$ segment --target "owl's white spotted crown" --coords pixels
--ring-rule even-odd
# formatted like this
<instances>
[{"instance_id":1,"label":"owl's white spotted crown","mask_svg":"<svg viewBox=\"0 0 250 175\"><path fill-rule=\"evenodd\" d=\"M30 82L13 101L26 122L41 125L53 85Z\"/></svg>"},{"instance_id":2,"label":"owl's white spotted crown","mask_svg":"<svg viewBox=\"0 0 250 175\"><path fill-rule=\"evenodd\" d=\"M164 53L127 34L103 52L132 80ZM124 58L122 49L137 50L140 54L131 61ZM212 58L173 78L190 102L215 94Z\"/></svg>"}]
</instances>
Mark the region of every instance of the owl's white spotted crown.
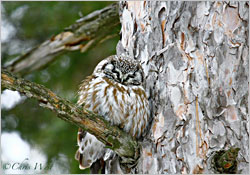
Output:
<instances>
[{"instance_id":1,"label":"owl's white spotted crown","mask_svg":"<svg viewBox=\"0 0 250 175\"><path fill-rule=\"evenodd\" d=\"M125 59L119 58L115 59L117 60L112 60L111 63L124 74L125 74L132 71L138 71L140 69L139 64L138 62L131 60L129 61Z\"/></svg>"},{"instance_id":2,"label":"owl's white spotted crown","mask_svg":"<svg viewBox=\"0 0 250 175\"><path fill-rule=\"evenodd\" d=\"M112 80L122 84L125 85L130 85L135 86L142 85L144 80L144 74L140 64L138 61L130 59L124 59L120 57L114 56L110 56L109 58L104 60L97 65L97 69L94 72L95 75L100 76L104 76Z\"/></svg>"},{"instance_id":3,"label":"owl's white spotted crown","mask_svg":"<svg viewBox=\"0 0 250 175\"><path fill-rule=\"evenodd\" d=\"M123 58L113 55L101 61L96 67L92 75L87 77L80 86L79 93L78 105L84 105L85 108L104 117L104 119L112 124L117 126L135 138L140 138L144 132L148 122L149 116L149 105L143 85L144 75L140 63L135 60L127 58ZM92 135L88 133L86 134L83 130L79 129L78 136L78 144L79 148L76 154L76 158L79 162L81 170L89 167L96 161L97 161L106 154L107 150L103 144Z\"/></svg>"}]
</instances>

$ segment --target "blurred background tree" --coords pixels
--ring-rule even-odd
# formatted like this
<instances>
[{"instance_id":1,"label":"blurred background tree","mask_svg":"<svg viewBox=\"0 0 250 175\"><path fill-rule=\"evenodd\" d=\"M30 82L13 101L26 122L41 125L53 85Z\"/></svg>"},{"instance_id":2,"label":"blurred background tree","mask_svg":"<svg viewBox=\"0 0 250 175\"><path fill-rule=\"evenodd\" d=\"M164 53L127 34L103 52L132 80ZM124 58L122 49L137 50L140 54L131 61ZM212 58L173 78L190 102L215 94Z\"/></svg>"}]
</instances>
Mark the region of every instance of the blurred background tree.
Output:
<instances>
[{"instance_id":1,"label":"blurred background tree","mask_svg":"<svg viewBox=\"0 0 250 175\"><path fill-rule=\"evenodd\" d=\"M1 7L1 12L2 18L1 29L1 61L2 65L19 56L24 53L29 49L39 44L53 36L61 32L67 27L74 23L77 19L94 11L105 7L113 2L86 2L2 2ZM47 164L56 164L60 166L60 172L53 172L55 173L89 173L89 169L83 171L78 168L78 162L74 159L74 155L77 148L76 143L76 135L78 128L55 117L53 113L40 107L36 101L30 99L22 98L21 102L9 109L1 107L2 120L1 125L2 129L2 133L10 133L14 131L18 133L22 139L29 143L31 147L36 147L46 156ZM45 68L41 70L33 72L24 76L24 78L37 83L42 84L60 96L73 102L77 102L77 92L80 82L87 76L91 74L96 64L101 60L110 55L115 54L116 46L120 36L116 36L101 43L84 53L80 53L79 51L69 52L59 56L55 61ZM51 170L44 170L42 173L52 172ZM119 25L116 32L119 33L120 27Z\"/></svg>"}]
</instances>

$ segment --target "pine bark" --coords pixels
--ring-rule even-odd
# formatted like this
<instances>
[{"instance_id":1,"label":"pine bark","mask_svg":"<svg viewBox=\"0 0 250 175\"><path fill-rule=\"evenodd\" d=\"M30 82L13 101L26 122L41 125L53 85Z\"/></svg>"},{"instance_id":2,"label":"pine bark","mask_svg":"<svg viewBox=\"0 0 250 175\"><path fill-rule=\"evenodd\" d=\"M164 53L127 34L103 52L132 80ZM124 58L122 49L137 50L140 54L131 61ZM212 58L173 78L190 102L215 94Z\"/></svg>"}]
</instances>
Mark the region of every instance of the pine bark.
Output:
<instances>
[{"instance_id":1,"label":"pine bark","mask_svg":"<svg viewBox=\"0 0 250 175\"><path fill-rule=\"evenodd\" d=\"M117 54L141 61L146 77L146 91L150 101L151 119L147 136L142 142L141 155L136 168L125 171L119 168L119 163L116 156L107 163L106 169L108 173L143 173L147 174L158 173L217 173L211 161L215 151L227 150L232 147L240 149L236 163L237 173L249 173L249 128L248 106L249 40L248 20L249 16L249 2L176 2L168 1L164 2L144 1L129 1L120 3L121 39L117 46Z\"/></svg>"}]
</instances>

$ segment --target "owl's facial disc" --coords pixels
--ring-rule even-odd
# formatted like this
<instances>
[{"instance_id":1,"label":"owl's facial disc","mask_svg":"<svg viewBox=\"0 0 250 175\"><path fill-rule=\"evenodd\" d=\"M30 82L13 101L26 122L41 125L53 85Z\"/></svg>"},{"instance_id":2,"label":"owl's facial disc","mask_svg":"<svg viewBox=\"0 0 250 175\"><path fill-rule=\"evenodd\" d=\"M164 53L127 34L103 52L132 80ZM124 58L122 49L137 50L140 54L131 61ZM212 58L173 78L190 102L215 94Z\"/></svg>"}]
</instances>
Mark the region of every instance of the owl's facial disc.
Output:
<instances>
[{"instance_id":1,"label":"owl's facial disc","mask_svg":"<svg viewBox=\"0 0 250 175\"><path fill-rule=\"evenodd\" d=\"M115 65L111 63L108 63L104 65L103 68L102 67L104 73L106 77L111 78L109 79L119 80L120 76L120 73L117 69L116 71Z\"/></svg>"},{"instance_id":2,"label":"owl's facial disc","mask_svg":"<svg viewBox=\"0 0 250 175\"><path fill-rule=\"evenodd\" d=\"M126 74L125 75L123 81L124 85L125 84L140 85L142 82L143 81L142 76L143 76L142 73L142 71L141 73L138 69L137 71Z\"/></svg>"},{"instance_id":3,"label":"owl's facial disc","mask_svg":"<svg viewBox=\"0 0 250 175\"><path fill-rule=\"evenodd\" d=\"M102 69L104 73L105 76L119 83L126 85L135 85L137 86L142 84L143 78L143 74L141 69L138 65L134 64L131 63L126 60L113 60L103 65Z\"/></svg>"}]
</instances>

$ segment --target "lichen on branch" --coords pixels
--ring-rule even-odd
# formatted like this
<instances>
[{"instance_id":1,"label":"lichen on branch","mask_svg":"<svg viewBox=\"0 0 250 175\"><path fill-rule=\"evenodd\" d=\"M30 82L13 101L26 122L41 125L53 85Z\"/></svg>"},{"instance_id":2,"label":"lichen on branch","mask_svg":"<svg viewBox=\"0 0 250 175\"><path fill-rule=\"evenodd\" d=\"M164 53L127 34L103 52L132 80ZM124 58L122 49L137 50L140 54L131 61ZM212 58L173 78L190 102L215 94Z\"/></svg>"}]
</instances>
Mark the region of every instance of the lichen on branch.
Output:
<instances>
[{"instance_id":1,"label":"lichen on branch","mask_svg":"<svg viewBox=\"0 0 250 175\"><path fill-rule=\"evenodd\" d=\"M112 126L100 116L92 112L87 110L82 106L78 106L58 96L50 90L43 86L44 85L37 84L15 76L6 70L1 70L1 89L8 89L20 92L30 98L38 100L41 106L50 110L56 113L58 117L81 128L90 133L94 135L99 140L104 143L107 147L111 149L121 157L123 163L128 164L132 164L136 161L139 156L139 147L137 141L135 140L129 135L115 126Z\"/></svg>"}]
</instances>

